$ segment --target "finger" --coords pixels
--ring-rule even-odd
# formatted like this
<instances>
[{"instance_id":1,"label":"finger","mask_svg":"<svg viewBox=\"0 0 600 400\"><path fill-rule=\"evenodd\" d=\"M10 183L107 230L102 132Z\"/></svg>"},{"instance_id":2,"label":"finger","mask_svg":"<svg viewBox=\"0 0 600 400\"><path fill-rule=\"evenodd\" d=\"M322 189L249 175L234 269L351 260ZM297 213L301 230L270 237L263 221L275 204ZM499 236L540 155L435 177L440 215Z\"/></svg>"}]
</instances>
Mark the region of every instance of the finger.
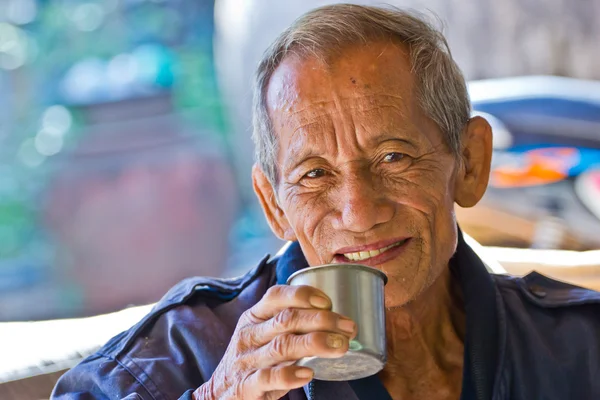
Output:
<instances>
[{"instance_id":1,"label":"finger","mask_svg":"<svg viewBox=\"0 0 600 400\"><path fill-rule=\"evenodd\" d=\"M305 357L338 358L342 356L348 351L349 343L349 337L340 334L324 332L313 332L306 334L298 335L286 333L276 336L272 341L250 353L248 357L252 358L252 365L256 368L265 368L274 366L289 361L296 361Z\"/></svg>"},{"instance_id":2,"label":"finger","mask_svg":"<svg viewBox=\"0 0 600 400\"><path fill-rule=\"evenodd\" d=\"M281 395L292 389L299 388L309 383L313 376L313 371L309 368L292 365L290 366L281 366L259 369L251 375L244 382L241 389L244 396L243 398L256 398L271 397L272 392L282 392Z\"/></svg>"},{"instance_id":3,"label":"finger","mask_svg":"<svg viewBox=\"0 0 600 400\"><path fill-rule=\"evenodd\" d=\"M249 326L242 337L246 337L254 343L262 345L270 341L278 335L285 333L303 334L318 331L337 333L343 334L347 336L351 339L356 336L356 324L350 319L328 310L306 309L289 308L281 311L272 318L258 324Z\"/></svg>"},{"instance_id":4,"label":"finger","mask_svg":"<svg viewBox=\"0 0 600 400\"><path fill-rule=\"evenodd\" d=\"M331 309L331 301L328 296L319 289L309 286L299 286L275 285L270 288L259 302L245 312L243 316L249 323L258 323L270 319L281 311L287 308L301 308L306 309L310 308L327 309Z\"/></svg>"}]
</instances>

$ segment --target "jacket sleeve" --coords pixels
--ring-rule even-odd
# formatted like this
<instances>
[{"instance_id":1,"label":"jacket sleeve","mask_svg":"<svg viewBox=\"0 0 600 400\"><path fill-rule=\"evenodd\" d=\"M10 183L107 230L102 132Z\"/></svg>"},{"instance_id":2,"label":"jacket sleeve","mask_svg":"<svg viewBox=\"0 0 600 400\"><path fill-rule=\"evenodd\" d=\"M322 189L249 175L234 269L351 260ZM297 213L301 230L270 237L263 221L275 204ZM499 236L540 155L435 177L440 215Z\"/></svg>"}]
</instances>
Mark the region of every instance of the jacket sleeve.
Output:
<instances>
[{"instance_id":1,"label":"jacket sleeve","mask_svg":"<svg viewBox=\"0 0 600 400\"><path fill-rule=\"evenodd\" d=\"M193 400L192 395L194 391L194 390L191 389L187 391L177 400Z\"/></svg>"},{"instance_id":2,"label":"jacket sleeve","mask_svg":"<svg viewBox=\"0 0 600 400\"><path fill-rule=\"evenodd\" d=\"M60 378L51 394L51 400L151 400L168 399L191 400L194 391L205 382L206 377L210 377L222 358L237 322L237 316L260 299L272 281L272 269L266 269L267 256L259 266L238 280L221 280L210 278L188 278L173 288L153 307L152 311L130 329L112 338L93 355L87 358ZM254 285L243 301L232 302L250 283Z\"/></svg>"},{"instance_id":3,"label":"jacket sleeve","mask_svg":"<svg viewBox=\"0 0 600 400\"><path fill-rule=\"evenodd\" d=\"M51 395L50 400L112 400L116 399L125 400L154 400L157 394L153 387L135 375L128 366L123 363L105 356L97 354L88 358L62 376L57 383ZM192 400L193 388L180 395L179 400Z\"/></svg>"}]
</instances>

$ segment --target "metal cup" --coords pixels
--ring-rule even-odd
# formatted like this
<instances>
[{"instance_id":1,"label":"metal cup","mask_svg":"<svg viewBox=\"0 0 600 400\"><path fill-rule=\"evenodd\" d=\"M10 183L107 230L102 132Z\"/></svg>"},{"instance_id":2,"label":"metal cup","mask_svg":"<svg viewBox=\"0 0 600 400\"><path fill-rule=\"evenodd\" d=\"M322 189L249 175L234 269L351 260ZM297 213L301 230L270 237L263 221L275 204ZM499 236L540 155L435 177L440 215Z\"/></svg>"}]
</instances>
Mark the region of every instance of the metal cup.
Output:
<instances>
[{"instance_id":1,"label":"metal cup","mask_svg":"<svg viewBox=\"0 0 600 400\"><path fill-rule=\"evenodd\" d=\"M315 379L330 381L342 381L358 379L373 375L383 369L387 359L386 352L385 314L384 299L384 285L388 282L385 274L377 269L358 264L330 264L320 266L310 267L296 272L288 278L287 285L307 285L315 287L321 290L332 299L332 311L348 317L357 323L358 334L350 343L349 350L340 358L328 359L330 358L306 357L295 364L313 369Z\"/></svg>"}]
</instances>

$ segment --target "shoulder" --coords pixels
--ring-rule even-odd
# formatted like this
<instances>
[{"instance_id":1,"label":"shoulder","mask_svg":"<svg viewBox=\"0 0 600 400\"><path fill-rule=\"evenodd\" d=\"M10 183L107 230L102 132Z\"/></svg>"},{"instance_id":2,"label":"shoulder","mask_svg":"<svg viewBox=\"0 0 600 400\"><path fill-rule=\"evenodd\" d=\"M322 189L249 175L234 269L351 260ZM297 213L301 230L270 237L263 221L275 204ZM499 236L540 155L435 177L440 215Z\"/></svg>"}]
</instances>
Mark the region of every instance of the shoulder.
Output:
<instances>
[{"instance_id":1,"label":"shoulder","mask_svg":"<svg viewBox=\"0 0 600 400\"><path fill-rule=\"evenodd\" d=\"M507 350L518 360L517 364L524 365L540 362L546 372L555 367L558 377L561 370L585 372L585 368L600 368L600 293L595 291L555 280L533 271L523 278L500 275L494 276L500 300L499 314L508 342ZM572 376L576 380L581 377Z\"/></svg>"},{"instance_id":2,"label":"shoulder","mask_svg":"<svg viewBox=\"0 0 600 400\"><path fill-rule=\"evenodd\" d=\"M94 354L65 374L58 384L53 398L69 398L68 393L83 390L76 385L81 382L94 383L85 388L85 392L96 390L101 391L108 397L121 398L121 388L138 386L142 392L150 394L150 398L177 398L185 391L199 386L208 378L222 357L241 314L257 302L274 282L276 260L268 260L268 255L253 269L241 277L230 279L199 277L189 278L175 285L153 308L150 312L128 330L114 337Z\"/></svg>"},{"instance_id":3,"label":"shoulder","mask_svg":"<svg viewBox=\"0 0 600 400\"><path fill-rule=\"evenodd\" d=\"M501 352L504 356L506 371L510 371L513 390L525 393L522 397L512 393L514 398L542 398L550 393L557 398L590 398L590 393L600 393L600 381L590 378L597 375L600 367L600 293L587 289L552 279L533 271L523 278L503 275L495 275L494 280L496 284L500 325ZM533 385L542 375L548 378L543 386Z\"/></svg>"},{"instance_id":4,"label":"shoulder","mask_svg":"<svg viewBox=\"0 0 600 400\"><path fill-rule=\"evenodd\" d=\"M523 340L527 338L538 338L554 349L563 348L566 341L571 342L571 349L593 345L598 347L597 356L600 356L600 337L597 333L600 329L600 293L595 291L552 279L536 272L533 272L523 277L515 277L500 275L494 277L502 303L500 312L505 321L508 333L516 339Z\"/></svg>"},{"instance_id":5,"label":"shoulder","mask_svg":"<svg viewBox=\"0 0 600 400\"><path fill-rule=\"evenodd\" d=\"M529 321L532 326L547 327L560 321L564 325L574 329L578 326L587 325L600 328L600 293L595 291L552 279L537 272L533 272L523 277L515 277L507 275L493 275L499 295L502 301L507 320Z\"/></svg>"},{"instance_id":6,"label":"shoulder","mask_svg":"<svg viewBox=\"0 0 600 400\"><path fill-rule=\"evenodd\" d=\"M515 303L522 303L543 309L562 309L576 311L579 306L583 306L600 307L600 293L595 291L552 279L537 272L532 272L523 277L516 277L508 275L492 275L502 297L506 299L509 304Z\"/></svg>"}]
</instances>

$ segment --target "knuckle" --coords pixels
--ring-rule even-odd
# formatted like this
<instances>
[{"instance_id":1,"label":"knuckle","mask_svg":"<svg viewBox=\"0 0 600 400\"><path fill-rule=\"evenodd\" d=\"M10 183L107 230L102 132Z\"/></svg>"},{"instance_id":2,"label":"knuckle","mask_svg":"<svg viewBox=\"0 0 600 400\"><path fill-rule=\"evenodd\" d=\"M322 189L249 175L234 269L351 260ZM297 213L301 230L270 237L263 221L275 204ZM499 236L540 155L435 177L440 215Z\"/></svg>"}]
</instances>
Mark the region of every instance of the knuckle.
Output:
<instances>
[{"instance_id":1,"label":"knuckle","mask_svg":"<svg viewBox=\"0 0 600 400\"><path fill-rule=\"evenodd\" d=\"M249 327L252 325L248 324L245 324L247 325L238 325L236 329L232 338L232 340L243 342L244 338L247 337Z\"/></svg>"},{"instance_id":2,"label":"knuckle","mask_svg":"<svg viewBox=\"0 0 600 400\"><path fill-rule=\"evenodd\" d=\"M316 326L321 327L328 327L331 325L330 322L332 318L331 313L332 312L318 310L320 311L313 312L310 317L311 318L311 322Z\"/></svg>"},{"instance_id":3,"label":"knuckle","mask_svg":"<svg viewBox=\"0 0 600 400\"><path fill-rule=\"evenodd\" d=\"M246 352L248 347L243 338L247 337L247 335L242 334L243 332L242 330L241 332L234 336L233 343L233 349L236 355L237 354L242 354Z\"/></svg>"},{"instance_id":4,"label":"knuckle","mask_svg":"<svg viewBox=\"0 0 600 400\"><path fill-rule=\"evenodd\" d=\"M238 327L247 327L259 323L263 321L260 317L256 315L254 307L252 307L243 312L238 323Z\"/></svg>"},{"instance_id":5,"label":"knuckle","mask_svg":"<svg viewBox=\"0 0 600 400\"><path fill-rule=\"evenodd\" d=\"M251 308L245 310L240 317L238 324L238 327L243 327L255 321L255 316L254 316Z\"/></svg>"},{"instance_id":6,"label":"knuckle","mask_svg":"<svg viewBox=\"0 0 600 400\"><path fill-rule=\"evenodd\" d=\"M276 329L285 329L291 326L294 320L298 318L298 310L288 308L280 312L273 318L273 322Z\"/></svg>"},{"instance_id":7,"label":"knuckle","mask_svg":"<svg viewBox=\"0 0 600 400\"><path fill-rule=\"evenodd\" d=\"M322 340L321 339L322 333L320 332L312 332L302 336L302 337L299 344L300 345L305 349L313 349L316 347L320 347L319 344Z\"/></svg>"},{"instance_id":8,"label":"knuckle","mask_svg":"<svg viewBox=\"0 0 600 400\"><path fill-rule=\"evenodd\" d=\"M231 340L233 349L235 350L237 354L243 354L261 346L265 343L260 341L261 328L261 324L249 324L247 325L238 327L235 332Z\"/></svg>"},{"instance_id":9,"label":"knuckle","mask_svg":"<svg viewBox=\"0 0 600 400\"><path fill-rule=\"evenodd\" d=\"M257 337L255 333L254 329L248 329L246 334L245 336L244 347L246 351L253 350L265 344L261 342Z\"/></svg>"},{"instance_id":10,"label":"knuckle","mask_svg":"<svg viewBox=\"0 0 600 400\"><path fill-rule=\"evenodd\" d=\"M255 325L245 325L238 330L234 336L235 340L236 340L241 343L244 343L248 341L253 334L254 329Z\"/></svg>"},{"instance_id":11,"label":"knuckle","mask_svg":"<svg viewBox=\"0 0 600 400\"><path fill-rule=\"evenodd\" d=\"M247 354L260 347L264 344L257 337L254 329L250 327L246 328L239 334L235 343L235 350L238 355Z\"/></svg>"},{"instance_id":12,"label":"knuckle","mask_svg":"<svg viewBox=\"0 0 600 400\"><path fill-rule=\"evenodd\" d=\"M275 299L281 297L284 293L287 286L279 285L274 285L269 288L266 292L263 298L266 299L270 300Z\"/></svg>"},{"instance_id":13,"label":"knuckle","mask_svg":"<svg viewBox=\"0 0 600 400\"><path fill-rule=\"evenodd\" d=\"M295 344L297 353L309 354L315 350L315 332L311 332L303 335L298 336Z\"/></svg>"},{"instance_id":14,"label":"knuckle","mask_svg":"<svg viewBox=\"0 0 600 400\"><path fill-rule=\"evenodd\" d=\"M280 359L284 358L288 351L291 344L291 335L287 334L277 335L271 342L270 347L270 355L276 359Z\"/></svg>"}]
</instances>

